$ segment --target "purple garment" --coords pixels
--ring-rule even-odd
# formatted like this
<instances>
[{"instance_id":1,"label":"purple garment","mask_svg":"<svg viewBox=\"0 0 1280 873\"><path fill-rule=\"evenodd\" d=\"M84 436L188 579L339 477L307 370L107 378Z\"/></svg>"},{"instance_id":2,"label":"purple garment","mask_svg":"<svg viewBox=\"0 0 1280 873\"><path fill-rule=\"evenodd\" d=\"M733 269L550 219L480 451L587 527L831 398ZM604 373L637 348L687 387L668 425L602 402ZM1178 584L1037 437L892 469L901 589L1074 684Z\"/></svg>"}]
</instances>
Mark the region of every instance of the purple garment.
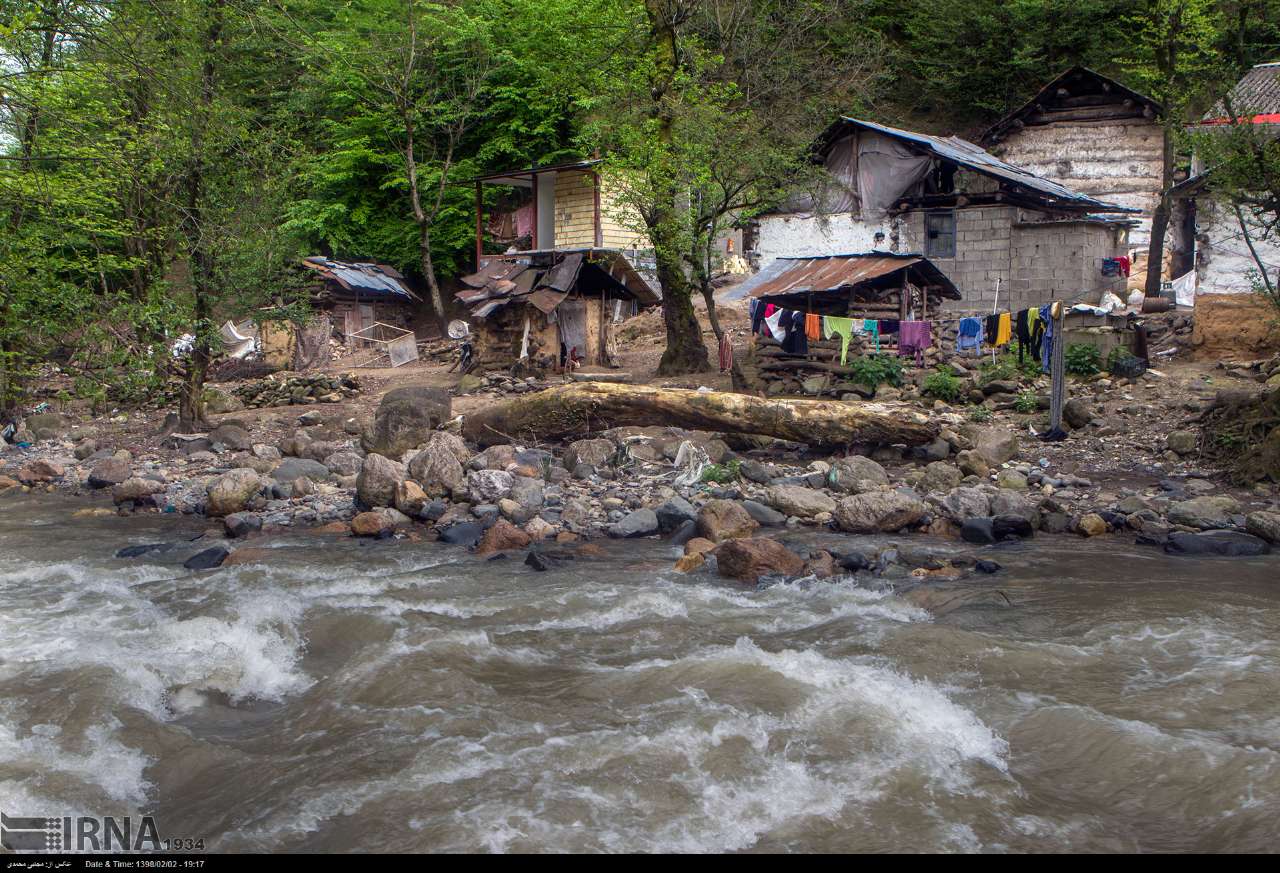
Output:
<instances>
[{"instance_id":1,"label":"purple garment","mask_svg":"<svg viewBox=\"0 0 1280 873\"><path fill-rule=\"evenodd\" d=\"M898 349L899 356L915 355L917 365L922 366L924 362L923 352L932 345L930 322L921 321L901 321L899 326Z\"/></svg>"}]
</instances>

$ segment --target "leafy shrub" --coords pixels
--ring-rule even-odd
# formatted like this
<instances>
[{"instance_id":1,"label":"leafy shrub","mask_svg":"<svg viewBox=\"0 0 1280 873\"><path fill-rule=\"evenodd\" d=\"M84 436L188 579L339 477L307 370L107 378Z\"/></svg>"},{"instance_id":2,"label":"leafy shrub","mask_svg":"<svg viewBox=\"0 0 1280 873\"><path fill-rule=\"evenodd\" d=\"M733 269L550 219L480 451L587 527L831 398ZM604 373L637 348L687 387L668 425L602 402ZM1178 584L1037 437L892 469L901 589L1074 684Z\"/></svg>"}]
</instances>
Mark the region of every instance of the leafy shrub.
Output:
<instances>
[{"instance_id":1,"label":"leafy shrub","mask_svg":"<svg viewBox=\"0 0 1280 873\"><path fill-rule=\"evenodd\" d=\"M938 368L924 380L922 387L923 393L948 402L953 402L960 397L962 390L962 382L949 367L943 366Z\"/></svg>"},{"instance_id":2,"label":"leafy shrub","mask_svg":"<svg viewBox=\"0 0 1280 873\"><path fill-rule=\"evenodd\" d=\"M1020 413L1031 413L1036 411L1039 405L1037 393L1030 391L1019 393L1019 395L1014 402L1014 409Z\"/></svg>"},{"instance_id":3,"label":"leafy shrub","mask_svg":"<svg viewBox=\"0 0 1280 873\"><path fill-rule=\"evenodd\" d=\"M727 484L737 481L740 477L741 461L733 460L722 465L718 464L712 464L705 468L700 478L701 482L721 484Z\"/></svg>"},{"instance_id":4,"label":"leafy shrub","mask_svg":"<svg viewBox=\"0 0 1280 873\"><path fill-rule=\"evenodd\" d=\"M851 377L854 381L873 389L883 383L899 388L902 384L904 368L901 360L896 356L880 354L875 354L856 358L850 363Z\"/></svg>"},{"instance_id":5,"label":"leafy shrub","mask_svg":"<svg viewBox=\"0 0 1280 873\"><path fill-rule=\"evenodd\" d=\"M995 415L989 407L979 405L972 408L969 413L969 419L976 423L983 423L991 421Z\"/></svg>"},{"instance_id":6,"label":"leafy shrub","mask_svg":"<svg viewBox=\"0 0 1280 873\"><path fill-rule=\"evenodd\" d=\"M1040 373L1040 365L1038 359L1031 355L1029 348L1024 359L1020 364L1017 354L1019 345L1015 342L1010 344L1007 351L999 356L993 361L988 358L979 364L980 382L984 385L994 381L1016 381L1020 379L1035 379Z\"/></svg>"},{"instance_id":7,"label":"leafy shrub","mask_svg":"<svg viewBox=\"0 0 1280 873\"><path fill-rule=\"evenodd\" d=\"M1095 375L1101 371L1101 355L1096 347L1088 344L1072 344L1067 347L1064 355L1065 371L1069 374L1084 377Z\"/></svg>"}]
</instances>

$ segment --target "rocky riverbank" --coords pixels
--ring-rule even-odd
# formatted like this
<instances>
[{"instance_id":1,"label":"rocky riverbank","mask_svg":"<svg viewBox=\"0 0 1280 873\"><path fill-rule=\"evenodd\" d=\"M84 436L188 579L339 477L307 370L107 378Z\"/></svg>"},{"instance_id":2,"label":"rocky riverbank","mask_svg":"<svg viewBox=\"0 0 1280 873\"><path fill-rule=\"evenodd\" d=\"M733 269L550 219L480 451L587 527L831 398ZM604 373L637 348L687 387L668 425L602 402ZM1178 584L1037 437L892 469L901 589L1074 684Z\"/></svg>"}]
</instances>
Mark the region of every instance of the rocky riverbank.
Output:
<instances>
[{"instance_id":1,"label":"rocky riverbank","mask_svg":"<svg viewBox=\"0 0 1280 873\"><path fill-rule=\"evenodd\" d=\"M1204 555L1262 555L1280 540L1280 504L1266 488L1228 495L1209 473L1192 469L1104 482L1062 471L1040 442L1003 423L980 423L940 403L930 404L942 430L935 442L917 448L883 447L866 454L819 456L794 443L659 428L614 428L562 446L496 445L480 451L460 438L447 391L406 387L388 393L367 423L309 408L282 435L229 415L205 435L169 435L153 449L135 452L61 416L32 416L25 427L42 438L24 450L8 446L0 455L0 491L50 490L99 496L87 513L175 512L216 518L225 536L196 565L214 567L240 549L240 561L253 558L253 539L291 528L315 527L352 536L436 539L470 549L478 558L527 551L532 566L546 565L593 538L663 537L686 552L676 566L684 572L710 571L749 582L767 576L827 575L875 566L883 557L858 550L858 535L923 533L978 546L1051 534L1080 536L1125 535L1174 553ZM1090 394L1077 390L1071 418L1080 441L1105 439ZM850 536L848 547L805 549L778 543L806 529ZM1151 451L1173 463L1190 449L1175 430ZM920 565L921 572L951 573L943 561ZM1110 384L1098 380L1093 391L1110 393Z\"/></svg>"}]
</instances>

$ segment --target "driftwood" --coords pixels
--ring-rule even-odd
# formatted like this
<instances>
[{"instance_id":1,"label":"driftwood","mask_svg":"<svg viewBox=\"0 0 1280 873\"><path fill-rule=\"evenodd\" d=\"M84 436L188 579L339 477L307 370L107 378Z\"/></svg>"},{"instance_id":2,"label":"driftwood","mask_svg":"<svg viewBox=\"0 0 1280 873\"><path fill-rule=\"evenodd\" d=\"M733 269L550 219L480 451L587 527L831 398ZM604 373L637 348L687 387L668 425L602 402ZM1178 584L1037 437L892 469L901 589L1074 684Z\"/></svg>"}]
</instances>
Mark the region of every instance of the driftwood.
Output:
<instances>
[{"instance_id":1,"label":"driftwood","mask_svg":"<svg viewBox=\"0 0 1280 873\"><path fill-rule=\"evenodd\" d=\"M904 404L764 399L744 394L599 383L574 383L520 396L465 416L463 436L484 446L513 442L578 438L616 426L670 426L709 431L764 435L817 446L924 444L938 437L939 425L918 411Z\"/></svg>"}]
</instances>

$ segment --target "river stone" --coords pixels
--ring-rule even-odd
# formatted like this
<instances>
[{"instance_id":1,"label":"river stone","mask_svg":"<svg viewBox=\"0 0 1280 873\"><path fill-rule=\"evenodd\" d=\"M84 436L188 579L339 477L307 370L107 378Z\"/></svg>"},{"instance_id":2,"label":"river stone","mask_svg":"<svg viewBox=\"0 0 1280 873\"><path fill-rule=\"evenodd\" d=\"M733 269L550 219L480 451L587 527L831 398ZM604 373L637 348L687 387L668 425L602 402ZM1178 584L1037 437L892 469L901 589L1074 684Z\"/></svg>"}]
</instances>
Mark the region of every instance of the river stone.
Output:
<instances>
[{"instance_id":1,"label":"river stone","mask_svg":"<svg viewBox=\"0 0 1280 873\"><path fill-rule=\"evenodd\" d=\"M449 444L433 437L424 446L410 461L408 467L408 475L421 486L424 492L431 497L445 497L457 492L461 492L465 484L465 475L461 463Z\"/></svg>"},{"instance_id":2,"label":"river stone","mask_svg":"<svg viewBox=\"0 0 1280 873\"><path fill-rule=\"evenodd\" d=\"M697 510L684 498L677 496L666 501L657 507L655 511L661 533L667 534L675 530L688 521L694 521L697 517Z\"/></svg>"},{"instance_id":3,"label":"river stone","mask_svg":"<svg viewBox=\"0 0 1280 873\"><path fill-rule=\"evenodd\" d=\"M131 462L127 459L114 457L110 457L99 462L91 469L88 479L88 484L94 488L105 488L120 484L127 480L132 474Z\"/></svg>"},{"instance_id":4,"label":"river stone","mask_svg":"<svg viewBox=\"0 0 1280 873\"><path fill-rule=\"evenodd\" d=\"M451 524L438 529L439 542L454 545L472 546L479 542L485 531L485 526L483 522L473 521L464 521Z\"/></svg>"},{"instance_id":5,"label":"river stone","mask_svg":"<svg viewBox=\"0 0 1280 873\"><path fill-rule=\"evenodd\" d=\"M382 510L372 510L359 513L352 519L351 526L352 533L357 536L368 537L378 537L388 535L394 531L395 524L391 516ZM370 457L382 457L378 455L370 455Z\"/></svg>"},{"instance_id":6,"label":"river stone","mask_svg":"<svg viewBox=\"0 0 1280 873\"><path fill-rule=\"evenodd\" d=\"M1106 521L1099 515L1095 513L1088 513L1081 517L1077 523L1076 528L1077 532L1086 537L1092 537L1104 534L1108 531L1108 526Z\"/></svg>"},{"instance_id":7,"label":"river stone","mask_svg":"<svg viewBox=\"0 0 1280 873\"><path fill-rule=\"evenodd\" d=\"M1270 511L1256 511L1246 516L1246 528L1247 532L1273 544L1280 544L1280 512Z\"/></svg>"},{"instance_id":8,"label":"river stone","mask_svg":"<svg viewBox=\"0 0 1280 873\"><path fill-rule=\"evenodd\" d=\"M1026 538L1034 536L1034 529L1030 521L1021 515L1011 514L996 515L993 521L993 534L998 541L1010 538Z\"/></svg>"},{"instance_id":9,"label":"river stone","mask_svg":"<svg viewBox=\"0 0 1280 873\"><path fill-rule=\"evenodd\" d=\"M306 478L316 481L325 481L330 480L334 477L329 468L319 462L303 458L289 457L281 461L271 472L272 478L281 483L291 483L300 478Z\"/></svg>"},{"instance_id":10,"label":"river stone","mask_svg":"<svg viewBox=\"0 0 1280 873\"><path fill-rule=\"evenodd\" d=\"M820 491L795 485L776 485L766 488L764 503L787 515L803 518L810 518L824 512L829 513L835 511L836 503L830 496Z\"/></svg>"},{"instance_id":11,"label":"river stone","mask_svg":"<svg viewBox=\"0 0 1280 873\"><path fill-rule=\"evenodd\" d=\"M616 452L616 447L612 441L605 439L583 439L569 444L566 448L563 455L564 466L570 470L574 470L580 465L585 465L595 468L610 465Z\"/></svg>"},{"instance_id":12,"label":"river stone","mask_svg":"<svg viewBox=\"0 0 1280 873\"><path fill-rule=\"evenodd\" d=\"M1063 408L1063 418L1072 429L1080 429L1089 425L1095 417L1091 404L1084 397L1072 397L1065 402Z\"/></svg>"},{"instance_id":13,"label":"river stone","mask_svg":"<svg viewBox=\"0 0 1280 873\"><path fill-rule=\"evenodd\" d=\"M26 426L36 441L53 440L59 439L67 432L68 426L67 419L59 413L39 413L27 417L25 421Z\"/></svg>"},{"instance_id":14,"label":"river stone","mask_svg":"<svg viewBox=\"0 0 1280 873\"><path fill-rule=\"evenodd\" d=\"M892 491L878 491L846 497L839 501L834 513L834 520L840 530L855 533L866 533L895 531L919 521L929 510L920 500Z\"/></svg>"},{"instance_id":15,"label":"river stone","mask_svg":"<svg viewBox=\"0 0 1280 873\"><path fill-rule=\"evenodd\" d=\"M998 488L1016 491L1025 491L1028 487L1028 480L1026 476L1017 470L1009 469L1003 469L997 474L996 483Z\"/></svg>"},{"instance_id":16,"label":"river stone","mask_svg":"<svg viewBox=\"0 0 1280 873\"><path fill-rule=\"evenodd\" d=\"M1233 557L1249 557L1270 553L1270 547L1266 541L1254 535L1235 531L1215 530L1196 533L1176 532L1170 534L1164 546L1165 551L1172 554L1228 556Z\"/></svg>"},{"instance_id":17,"label":"river stone","mask_svg":"<svg viewBox=\"0 0 1280 873\"><path fill-rule=\"evenodd\" d=\"M407 476L403 465L376 453L372 453L365 456L356 484L356 496L358 505L366 507L388 507L393 505L397 487Z\"/></svg>"},{"instance_id":18,"label":"river stone","mask_svg":"<svg viewBox=\"0 0 1280 873\"><path fill-rule=\"evenodd\" d=\"M17 473L17 479L24 484L33 484L54 481L61 478L65 473L65 469L61 464L45 459L37 459L23 466Z\"/></svg>"},{"instance_id":19,"label":"river stone","mask_svg":"<svg viewBox=\"0 0 1280 873\"><path fill-rule=\"evenodd\" d=\"M513 476L508 498L513 500L523 509L534 513L543 506L545 501L545 491L543 483L540 479L518 476Z\"/></svg>"},{"instance_id":20,"label":"river stone","mask_svg":"<svg viewBox=\"0 0 1280 873\"><path fill-rule=\"evenodd\" d=\"M991 467L998 466L1012 460L1018 456L1019 448L1017 435L999 426L979 427L970 425L962 429L962 434L972 442L974 451Z\"/></svg>"},{"instance_id":21,"label":"river stone","mask_svg":"<svg viewBox=\"0 0 1280 873\"><path fill-rule=\"evenodd\" d=\"M439 426L449 421L452 416L450 395L446 389L427 386L406 386L389 391L380 401L373 421L361 438L361 444L365 451L389 457L398 457L426 442Z\"/></svg>"},{"instance_id":22,"label":"river stone","mask_svg":"<svg viewBox=\"0 0 1280 873\"><path fill-rule=\"evenodd\" d=\"M719 544L727 540L751 536L760 525L738 502L722 499L713 499L704 504L697 516L697 528L699 536Z\"/></svg>"},{"instance_id":23,"label":"river stone","mask_svg":"<svg viewBox=\"0 0 1280 873\"><path fill-rule=\"evenodd\" d=\"M1195 432L1186 430L1177 430L1169 433L1166 438L1166 448L1180 455L1189 455L1195 453L1198 448L1198 437Z\"/></svg>"},{"instance_id":24,"label":"river stone","mask_svg":"<svg viewBox=\"0 0 1280 873\"><path fill-rule=\"evenodd\" d=\"M257 494L263 484L259 474L251 468L235 468L212 480L207 487L207 496L206 514L212 517L218 517L242 511L249 500Z\"/></svg>"},{"instance_id":25,"label":"river stone","mask_svg":"<svg viewBox=\"0 0 1280 873\"><path fill-rule=\"evenodd\" d=\"M479 504L492 503L507 496L511 492L514 476L504 471L487 469L467 473L466 482L471 502Z\"/></svg>"},{"instance_id":26,"label":"river stone","mask_svg":"<svg viewBox=\"0 0 1280 873\"><path fill-rule=\"evenodd\" d=\"M1166 517L1171 523L1206 530L1226 527L1231 524L1230 516L1239 512L1240 508L1239 502L1229 496L1203 496L1171 504Z\"/></svg>"},{"instance_id":27,"label":"river stone","mask_svg":"<svg viewBox=\"0 0 1280 873\"><path fill-rule=\"evenodd\" d=\"M358 475L363 465L363 457L354 451L340 451L329 455L321 462L324 467L333 474L343 476Z\"/></svg>"},{"instance_id":28,"label":"river stone","mask_svg":"<svg viewBox=\"0 0 1280 873\"><path fill-rule=\"evenodd\" d=\"M964 475L973 475L985 479L990 471L990 466L984 457L976 451L970 449L958 452L956 456L956 465Z\"/></svg>"},{"instance_id":29,"label":"river stone","mask_svg":"<svg viewBox=\"0 0 1280 873\"><path fill-rule=\"evenodd\" d=\"M609 536L617 538L629 538L645 536L657 533L659 529L658 517L654 511L646 508L632 512L608 528Z\"/></svg>"},{"instance_id":30,"label":"river stone","mask_svg":"<svg viewBox=\"0 0 1280 873\"><path fill-rule=\"evenodd\" d=\"M990 511L993 516L1012 515L1023 518L1033 527L1038 526L1040 512L1036 505L1027 497L1021 493L1005 490L1001 490L992 495L990 502Z\"/></svg>"},{"instance_id":31,"label":"river stone","mask_svg":"<svg viewBox=\"0 0 1280 873\"><path fill-rule=\"evenodd\" d=\"M430 498L415 480L410 479L398 483L394 497L394 505L397 510L412 518L421 517L426 506L431 502Z\"/></svg>"},{"instance_id":32,"label":"river stone","mask_svg":"<svg viewBox=\"0 0 1280 873\"><path fill-rule=\"evenodd\" d=\"M476 556L483 556L499 552L526 548L531 543L532 539L530 535L504 518L499 518L482 536L475 550Z\"/></svg>"},{"instance_id":33,"label":"river stone","mask_svg":"<svg viewBox=\"0 0 1280 873\"><path fill-rule=\"evenodd\" d=\"M247 512L238 512L227 515L224 519L224 525L228 534L233 537L242 537L261 530L263 526L262 518L258 514Z\"/></svg>"},{"instance_id":34,"label":"river stone","mask_svg":"<svg viewBox=\"0 0 1280 873\"><path fill-rule=\"evenodd\" d=\"M516 464L516 450L514 446L507 444L500 444L487 448L468 461L466 465L470 470L481 470L485 469L500 470L505 470Z\"/></svg>"},{"instance_id":35,"label":"river stone","mask_svg":"<svg viewBox=\"0 0 1280 873\"><path fill-rule=\"evenodd\" d=\"M888 475L880 464L869 458L857 454L833 461L827 479L831 487L839 492L856 494L876 489L889 483Z\"/></svg>"},{"instance_id":36,"label":"river stone","mask_svg":"<svg viewBox=\"0 0 1280 873\"><path fill-rule=\"evenodd\" d=\"M754 459L747 459L742 461L739 470L742 477L751 482L759 484L770 484L777 476L777 472L772 466Z\"/></svg>"},{"instance_id":37,"label":"river stone","mask_svg":"<svg viewBox=\"0 0 1280 873\"><path fill-rule=\"evenodd\" d=\"M241 425L228 422L216 427L208 433L207 438L215 448L220 445L231 451L248 451L252 448L253 442L251 437L247 430Z\"/></svg>"},{"instance_id":38,"label":"river stone","mask_svg":"<svg viewBox=\"0 0 1280 873\"><path fill-rule=\"evenodd\" d=\"M98 450L98 445L96 441L92 439L84 439L74 447L73 456L78 460L86 460Z\"/></svg>"},{"instance_id":39,"label":"river stone","mask_svg":"<svg viewBox=\"0 0 1280 873\"><path fill-rule=\"evenodd\" d=\"M949 518L962 523L966 518L990 516L991 512L991 497L987 491L979 487L962 486L953 490L940 500L934 500Z\"/></svg>"},{"instance_id":40,"label":"river stone","mask_svg":"<svg viewBox=\"0 0 1280 873\"><path fill-rule=\"evenodd\" d=\"M788 518L784 513L753 500L744 500L741 504L751 517L763 526L784 526Z\"/></svg>"},{"instance_id":41,"label":"river stone","mask_svg":"<svg viewBox=\"0 0 1280 873\"><path fill-rule=\"evenodd\" d=\"M982 545L994 543L997 539L994 528L994 520L989 517L973 517L964 520L961 527L961 538L966 542Z\"/></svg>"},{"instance_id":42,"label":"river stone","mask_svg":"<svg viewBox=\"0 0 1280 873\"><path fill-rule=\"evenodd\" d=\"M964 475L958 467L942 461L934 461L925 467L921 485L924 491L931 493L941 493L948 492L960 485Z\"/></svg>"},{"instance_id":43,"label":"river stone","mask_svg":"<svg viewBox=\"0 0 1280 873\"><path fill-rule=\"evenodd\" d=\"M224 545L219 545L214 547L201 551L187 559L184 563L184 568L194 570L212 569L221 566L230 553L230 549Z\"/></svg>"},{"instance_id":44,"label":"river stone","mask_svg":"<svg viewBox=\"0 0 1280 873\"><path fill-rule=\"evenodd\" d=\"M730 539L715 550L718 574L754 584L763 575L795 576L804 570L804 559L774 540L762 537Z\"/></svg>"},{"instance_id":45,"label":"river stone","mask_svg":"<svg viewBox=\"0 0 1280 873\"><path fill-rule=\"evenodd\" d=\"M113 502L118 505L128 502L138 502L155 494L162 493L166 490L166 486L157 480L137 477L131 477L124 482L113 487L112 492Z\"/></svg>"}]
</instances>

